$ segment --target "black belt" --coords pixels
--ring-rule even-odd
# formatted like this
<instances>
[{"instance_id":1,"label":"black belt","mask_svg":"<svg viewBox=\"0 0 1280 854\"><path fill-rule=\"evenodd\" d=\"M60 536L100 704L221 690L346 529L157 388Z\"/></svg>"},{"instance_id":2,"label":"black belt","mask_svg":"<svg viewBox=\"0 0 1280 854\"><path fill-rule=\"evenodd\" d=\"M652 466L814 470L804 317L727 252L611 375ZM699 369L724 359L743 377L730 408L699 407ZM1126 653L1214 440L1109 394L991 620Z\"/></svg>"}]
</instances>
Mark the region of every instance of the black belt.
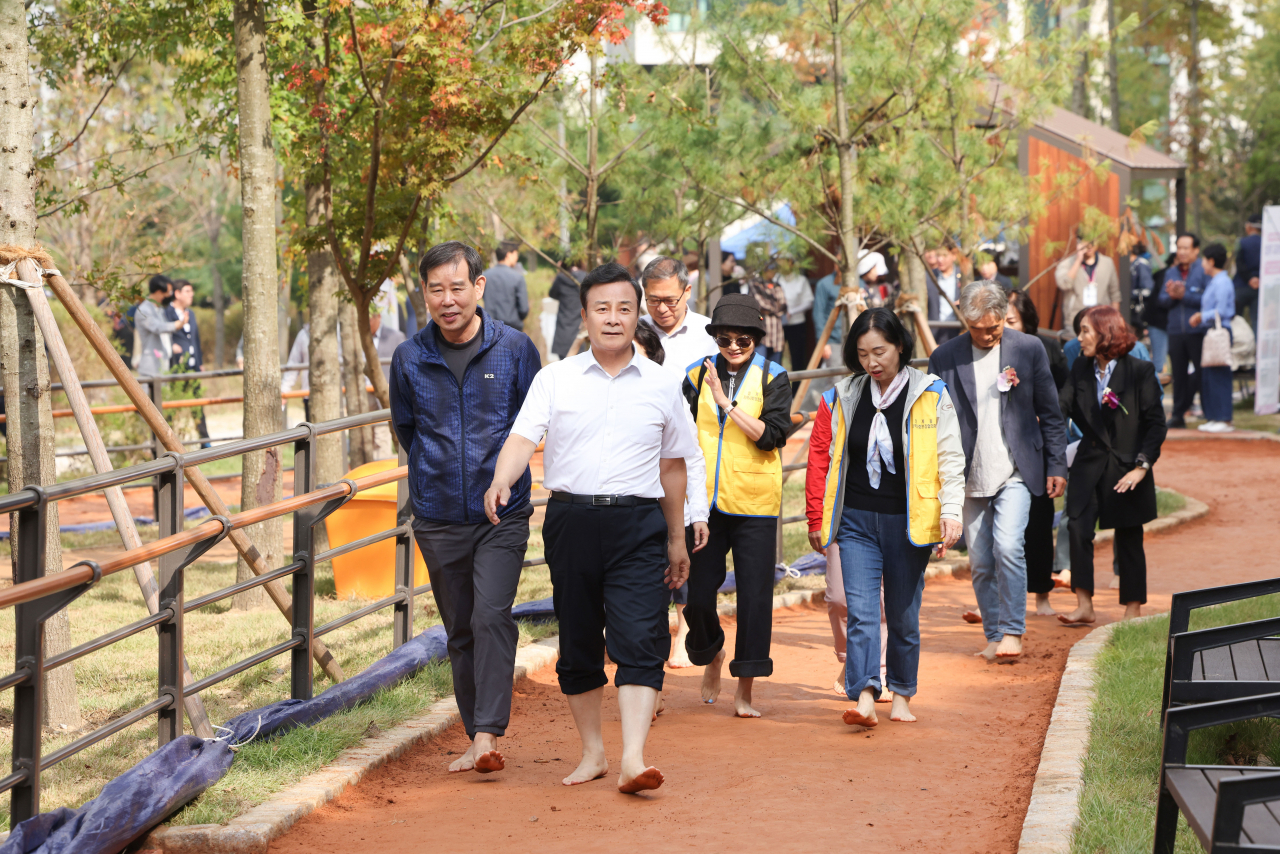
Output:
<instances>
[{"instance_id":1,"label":"black belt","mask_svg":"<svg viewBox=\"0 0 1280 854\"><path fill-rule=\"evenodd\" d=\"M660 502L657 498L651 498L622 495L589 495L560 492L552 492L549 500L566 503L600 506L626 506L624 507L656 505Z\"/></svg>"}]
</instances>

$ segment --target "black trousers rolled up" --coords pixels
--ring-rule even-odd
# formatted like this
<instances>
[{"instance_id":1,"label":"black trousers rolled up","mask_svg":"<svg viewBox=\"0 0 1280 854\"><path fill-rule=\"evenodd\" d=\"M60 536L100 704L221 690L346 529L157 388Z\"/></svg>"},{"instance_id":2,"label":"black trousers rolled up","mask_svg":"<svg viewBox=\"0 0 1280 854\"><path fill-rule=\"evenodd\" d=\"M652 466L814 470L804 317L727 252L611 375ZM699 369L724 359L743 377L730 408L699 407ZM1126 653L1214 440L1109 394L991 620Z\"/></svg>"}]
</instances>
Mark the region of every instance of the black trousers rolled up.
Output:
<instances>
[{"instance_id":1,"label":"black trousers rolled up","mask_svg":"<svg viewBox=\"0 0 1280 854\"><path fill-rule=\"evenodd\" d=\"M1055 554L1053 537L1054 501L1047 493L1038 496L1032 495L1027 525L1024 534L1024 550L1027 569L1027 593L1047 594L1055 587L1052 575Z\"/></svg>"},{"instance_id":2,"label":"black trousers rolled up","mask_svg":"<svg viewBox=\"0 0 1280 854\"><path fill-rule=\"evenodd\" d=\"M467 735L473 739L477 731L503 736L509 723L512 698L512 677L519 632L511 613L527 546L531 505L510 512L495 526L487 520L471 524L451 524L414 519L415 538L426 562L436 605L446 630L455 696Z\"/></svg>"},{"instance_id":3,"label":"black trousers rolled up","mask_svg":"<svg viewBox=\"0 0 1280 854\"><path fill-rule=\"evenodd\" d=\"M553 603L560 630L560 655L556 668L562 692L569 695L587 693L608 683L603 664L605 651L617 666L615 685L639 684L661 691L671 643L668 613L671 594L664 577L668 566L666 522L659 506L655 504L626 507L549 502L542 533L553 586Z\"/></svg>"},{"instance_id":4,"label":"black trousers rolled up","mask_svg":"<svg viewBox=\"0 0 1280 854\"><path fill-rule=\"evenodd\" d=\"M1144 604L1147 600L1146 567L1142 525L1114 528L1113 549L1120 578L1119 596L1121 604L1136 602ZM1072 590L1082 589L1094 594L1094 538L1100 504L1095 495L1080 516L1069 519L1068 530L1070 541Z\"/></svg>"},{"instance_id":5,"label":"black trousers rolled up","mask_svg":"<svg viewBox=\"0 0 1280 854\"><path fill-rule=\"evenodd\" d=\"M1172 419L1183 419L1192 406L1195 395L1200 391L1201 379L1200 364L1204 334L1170 334L1169 339L1169 355L1172 373L1173 393ZM1188 373L1189 366L1194 366L1194 373Z\"/></svg>"},{"instance_id":6,"label":"black trousers rolled up","mask_svg":"<svg viewBox=\"0 0 1280 854\"><path fill-rule=\"evenodd\" d=\"M727 575L726 557L732 550L737 592L737 627L734 656L730 663L730 674L735 677L769 677L774 670L770 655L777 518L771 517L734 516L712 509L708 521L710 536L706 547L691 556L688 603L684 613L689 629L685 647L694 665L709 665L724 646L725 637L717 609L717 594Z\"/></svg>"}]
</instances>

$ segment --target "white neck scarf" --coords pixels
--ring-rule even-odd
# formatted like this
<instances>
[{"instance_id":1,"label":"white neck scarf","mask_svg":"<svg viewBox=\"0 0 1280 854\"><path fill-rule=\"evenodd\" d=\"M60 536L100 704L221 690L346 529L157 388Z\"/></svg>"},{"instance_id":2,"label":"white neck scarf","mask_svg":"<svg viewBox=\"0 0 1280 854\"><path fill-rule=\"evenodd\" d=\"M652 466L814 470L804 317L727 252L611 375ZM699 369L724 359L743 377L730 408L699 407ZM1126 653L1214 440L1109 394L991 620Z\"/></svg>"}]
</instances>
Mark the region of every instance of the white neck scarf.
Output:
<instances>
[{"instance_id":1,"label":"white neck scarf","mask_svg":"<svg viewBox=\"0 0 1280 854\"><path fill-rule=\"evenodd\" d=\"M876 411L869 431L866 464L869 481L872 488L878 489L881 481L881 464L882 460L890 473L896 473L891 432L883 411L893 404L908 384L909 372L903 367L890 384L888 390L881 394L879 384L871 377L868 383L871 393L871 399Z\"/></svg>"}]
</instances>

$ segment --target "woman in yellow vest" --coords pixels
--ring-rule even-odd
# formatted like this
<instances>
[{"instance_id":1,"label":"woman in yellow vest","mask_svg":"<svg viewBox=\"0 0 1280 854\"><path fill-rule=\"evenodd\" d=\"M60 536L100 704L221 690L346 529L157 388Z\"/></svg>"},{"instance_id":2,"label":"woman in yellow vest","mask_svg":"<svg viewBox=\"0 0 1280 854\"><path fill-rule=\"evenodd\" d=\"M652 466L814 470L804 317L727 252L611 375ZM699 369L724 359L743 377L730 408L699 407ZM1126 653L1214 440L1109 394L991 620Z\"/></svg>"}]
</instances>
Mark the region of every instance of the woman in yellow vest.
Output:
<instances>
[{"instance_id":1,"label":"woman in yellow vest","mask_svg":"<svg viewBox=\"0 0 1280 854\"><path fill-rule=\"evenodd\" d=\"M719 346L719 356L689 365L683 387L698 429L698 436L706 464L710 535L706 547L692 554L685 616L689 629L685 647L693 664L706 666L701 693L705 702L714 703L719 694L725 639L717 609L717 591L726 579L726 557L732 549L737 593L737 628L734 659L729 663L730 674L738 678L734 713L740 717L760 717L752 705L752 680L773 674L770 653L776 526L781 504L782 466L780 451L793 429L790 417L792 394L785 370L756 351L766 329L760 307L750 295L724 295L715 308L711 322L705 328Z\"/></svg>"},{"instance_id":2,"label":"woman in yellow vest","mask_svg":"<svg viewBox=\"0 0 1280 854\"><path fill-rule=\"evenodd\" d=\"M834 544L839 551L848 615L845 692L858 705L842 715L846 724L873 727L878 723L874 703L884 689L893 692L890 720L915 722L908 703L916 691L920 649L919 613L930 546L942 551L956 542L961 532L965 462L956 413L943 380L908 366L913 339L893 310L875 307L860 314L844 339L844 361L854 375L843 379L821 399L812 430L806 479L806 509L811 547L824 554ZM888 632L886 685L881 684L880 662L881 585Z\"/></svg>"}]
</instances>

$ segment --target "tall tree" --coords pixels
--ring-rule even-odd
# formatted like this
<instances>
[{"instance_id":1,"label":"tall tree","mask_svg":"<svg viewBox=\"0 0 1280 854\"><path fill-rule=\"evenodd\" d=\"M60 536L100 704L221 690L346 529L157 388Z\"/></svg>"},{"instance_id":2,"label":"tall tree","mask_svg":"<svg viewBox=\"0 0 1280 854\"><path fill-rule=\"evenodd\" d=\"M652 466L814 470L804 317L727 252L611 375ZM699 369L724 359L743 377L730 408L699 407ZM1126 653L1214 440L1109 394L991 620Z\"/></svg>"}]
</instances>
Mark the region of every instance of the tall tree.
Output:
<instances>
[{"instance_id":1,"label":"tall tree","mask_svg":"<svg viewBox=\"0 0 1280 854\"><path fill-rule=\"evenodd\" d=\"M243 435L247 438L278 431L283 424L279 390L281 381L277 313L276 186L277 164L272 138L271 89L264 4L261 0L234 0L234 38L239 128L239 159L243 218L244 376ZM244 454L241 485L241 509L246 510L282 499L283 471L278 448ZM283 563L283 520L279 518L251 526L250 535L270 567ZM266 592L260 587L234 596L234 605L243 609L265 603ZM254 576L244 558L239 559L237 576L240 581Z\"/></svg>"},{"instance_id":2,"label":"tall tree","mask_svg":"<svg viewBox=\"0 0 1280 854\"><path fill-rule=\"evenodd\" d=\"M25 291L10 285L0 285L0 353L7 418L8 489L12 493L30 485L52 485L56 480L49 368L44 341ZM25 248L34 247L36 230L35 167L32 147L34 99L30 88L26 10L22 0L0 0L0 77L0 230L2 243ZM45 722L75 727L81 723L73 668L65 666L45 673ZM46 513L44 572L54 573L63 571L57 504L51 501ZM44 624L45 655L57 654L70 646L69 615L64 608ZM15 557L21 544L12 542Z\"/></svg>"}]
</instances>

